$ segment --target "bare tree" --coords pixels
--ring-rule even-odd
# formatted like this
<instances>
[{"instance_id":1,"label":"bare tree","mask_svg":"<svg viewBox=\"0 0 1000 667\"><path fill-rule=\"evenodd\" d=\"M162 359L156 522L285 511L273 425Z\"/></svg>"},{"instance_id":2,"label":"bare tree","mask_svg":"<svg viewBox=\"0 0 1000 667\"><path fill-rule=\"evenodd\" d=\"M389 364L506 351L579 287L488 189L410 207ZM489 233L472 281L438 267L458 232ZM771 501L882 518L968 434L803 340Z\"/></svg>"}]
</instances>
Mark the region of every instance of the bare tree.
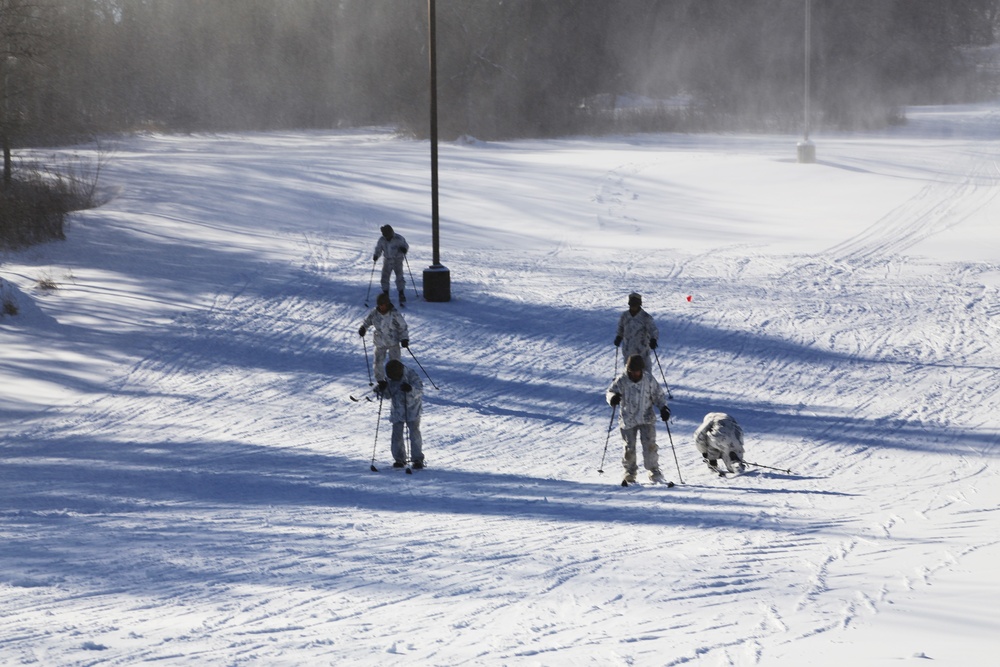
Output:
<instances>
[{"instance_id":1,"label":"bare tree","mask_svg":"<svg viewBox=\"0 0 1000 667\"><path fill-rule=\"evenodd\" d=\"M12 137L22 116L18 108L19 95L22 89L22 83L16 75L37 60L43 45L43 7L38 0L0 0L0 142L3 152L3 182L5 190L11 183L13 166L11 154Z\"/></svg>"},{"instance_id":2,"label":"bare tree","mask_svg":"<svg viewBox=\"0 0 1000 667\"><path fill-rule=\"evenodd\" d=\"M61 141L102 133L149 128L184 130L234 130L393 124L419 135L427 131L427 0L0 0L0 135L9 156L10 142ZM588 127L590 103L629 94L665 101L666 122L687 122L690 128L736 124L764 129L785 127L800 122L804 0L442 0L437 5L440 124L444 136L471 134L485 138L572 133ZM848 127L883 121L885 114L915 101L957 99L976 82L964 83L961 56L964 47L989 45L1000 20L1000 0L814 0L813 25L816 115L825 122ZM688 105L682 112L668 111L680 103Z\"/></svg>"}]
</instances>

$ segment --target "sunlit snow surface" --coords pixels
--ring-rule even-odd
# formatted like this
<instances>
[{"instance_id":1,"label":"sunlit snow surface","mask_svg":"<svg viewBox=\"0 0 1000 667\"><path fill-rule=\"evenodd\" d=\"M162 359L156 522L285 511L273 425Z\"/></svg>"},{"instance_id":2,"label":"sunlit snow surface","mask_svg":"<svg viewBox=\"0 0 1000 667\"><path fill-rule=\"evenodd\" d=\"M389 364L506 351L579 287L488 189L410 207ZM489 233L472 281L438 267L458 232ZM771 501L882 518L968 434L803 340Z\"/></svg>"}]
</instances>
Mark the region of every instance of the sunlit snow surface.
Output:
<instances>
[{"instance_id":1,"label":"sunlit snow surface","mask_svg":"<svg viewBox=\"0 0 1000 667\"><path fill-rule=\"evenodd\" d=\"M661 135L490 143L469 141L441 146L441 260L451 271L451 302L422 302L421 272L431 263L429 147L379 129L349 132L137 137L117 142L100 177L110 203L72 217L67 240L0 256L0 275L19 294L20 316L0 318L0 664L337 665L994 665L1000 644L1000 349L1000 167L1000 106L909 109L909 125L873 134L816 135L817 164L795 163L795 136ZM423 433L429 469L408 475L390 468L388 423L375 430L379 403L348 400L370 386L357 326L374 300L371 257L380 225L389 223L409 240L409 364L427 371ZM620 363L611 342L630 291L638 291L662 331L655 375L670 384L674 419L658 428L662 469L678 486L620 487L620 446L603 393ZM690 434L710 411L728 411L744 426L748 460L794 473L762 468L722 481L700 464ZM63 151L93 158L94 146Z\"/></svg>"}]
</instances>

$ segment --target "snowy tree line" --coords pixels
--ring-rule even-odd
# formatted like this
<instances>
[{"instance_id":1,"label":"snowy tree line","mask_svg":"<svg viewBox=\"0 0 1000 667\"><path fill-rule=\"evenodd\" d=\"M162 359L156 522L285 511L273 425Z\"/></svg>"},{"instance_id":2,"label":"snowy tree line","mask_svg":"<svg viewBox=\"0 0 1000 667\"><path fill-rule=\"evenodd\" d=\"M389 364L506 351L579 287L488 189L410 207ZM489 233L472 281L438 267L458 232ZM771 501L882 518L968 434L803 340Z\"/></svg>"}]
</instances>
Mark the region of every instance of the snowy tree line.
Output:
<instances>
[{"instance_id":1,"label":"snowy tree line","mask_svg":"<svg viewBox=\"0 0 1000 667\"><path fill-rule=\"evenodd\" d=\"M0 134L21 144L80 134L148 128L185 131L332 127L368 124L395 124L419 136L426 133L428 98L427 0L0 0ZM470 134L482 138L552 135L606 129L791 129L802 121L805 0L437 0L439 114L442 137ZM994 43L1000 0L812 0L812 76L816 125L855 127L890 123L902 103L952 101L995 92L968 56ZM672 102L621 109L620 94Z\"/></svg>"}]
</instances>

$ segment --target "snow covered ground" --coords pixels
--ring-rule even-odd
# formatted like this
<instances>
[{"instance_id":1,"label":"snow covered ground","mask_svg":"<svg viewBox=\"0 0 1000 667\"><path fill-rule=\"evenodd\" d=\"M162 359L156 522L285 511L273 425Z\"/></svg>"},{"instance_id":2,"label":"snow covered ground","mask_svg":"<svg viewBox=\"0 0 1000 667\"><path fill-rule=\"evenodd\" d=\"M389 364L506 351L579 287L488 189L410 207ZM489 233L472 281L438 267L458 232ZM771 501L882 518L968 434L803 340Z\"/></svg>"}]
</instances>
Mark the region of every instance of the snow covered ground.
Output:
<instances>
[{"instance_id":1,"label":"snow covered ground","mask_svg":"<svg viewBox=\"0 0 1000 667\"><path fill-rule=\"evenodd\" d=\"M0 256L0 274L18 296L20 315L0 319L0 659L3 665L386 665L995 665L1000 642L1000 348L1000 166L1000 106L911 109L909 125L876 134L816 135L818 164L795 163L795 137L669 135L497 143L465 142L441 146L441 256L451 272L452 302L418 300L421 273L431 262L428 146L381 131L139 137L119 143L102 181L118 195L104 207L74 215L67 240ZM387 222L409 239L411 351L429 375L423 425L429 469L408 475L389 467L387 424L375 436L378 404L347 399L369 387L360 337L378 227ZM632 290L639 291L662 331L659 361L674 398L672 423L657 425L663 471L678 485L621 487L617 432L600 468L612 413L602 396L617 367L613 328ZM690 436L705 413L718 410L736 415L747 435L747 459L793 473L762 468L722 481L702 467Z\"/></svg>"}]
</instances>

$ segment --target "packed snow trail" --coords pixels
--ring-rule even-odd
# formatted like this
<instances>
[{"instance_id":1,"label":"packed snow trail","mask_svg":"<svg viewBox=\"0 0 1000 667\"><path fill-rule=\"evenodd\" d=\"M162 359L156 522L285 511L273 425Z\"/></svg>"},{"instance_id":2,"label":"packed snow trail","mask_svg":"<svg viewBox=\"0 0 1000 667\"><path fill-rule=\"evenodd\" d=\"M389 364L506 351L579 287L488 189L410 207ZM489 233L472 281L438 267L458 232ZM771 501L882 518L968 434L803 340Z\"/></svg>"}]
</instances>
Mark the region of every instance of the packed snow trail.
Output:
<instances>
[{"instance_id":1,"label":"packed snow trail","mask_svg":"<svg viewBox=\"0 0 1000 667\"><path fill-rule=\"evenodd\" d=\"M388 219L412 242L420 237L425 145L364 133L135 139L123 146L109 176L125 184L120 200L82 216L79 227L144 221L128 260L112 257L85 228L65 245L30 252L34 265L77 280L43 306L54 314L36 333L42 340L65 340L65 355L105 349L109 379L76 400L6 423L2 445L0 662L8 664L543 664L795 664L802 646L819 656L891 615L893 606L936 600L934 586L998 549L996 326L1000 265L901 255L931 238L955 234L995 208L996 177L969 147L983 138L914 144L919 167L907 168L891 135L865 153L850 139L823 141L824 163L808 167L780 161L787 142L757 138L659 137L649 143L564 141L445 147L443 167L458 181L446 234L453 298L447 305L413 301L405 312L414 351L441 389L426 387L423 425L429 469L406 475L389 467L387 424L374 442L377 405L347 398L368 380L358 331L378 225ZM642 293L663 334L659 355L673 393L671 432L685 485L620 487L618 435L613 431L604 476L596 473L611 413L602 396L617 364L613 326L632 289ZM761 192L804 177L853 192L875 179L887 195L839 239L818 238L793 251L766 244L768 220L794 216ZM794 475L761 469L723 481L701 464L690 437L705 413L720 409L737 416L747 435L747 459L793 469ZM929 631L873 648L888 660L944 651ZM748 166L765 175L745 191L717 178L695 191L679 179ZM124 310L105 287L156 285L144 309ZM739 212L732 235L693 237L698 220L721 225L728 207ZM658 423L662 469L674 479L671 441ZM922 166L941 153L957 188ZM906 246L888 242L910 220ZM274 191L274 208L260 212L263 191ZM980 613L984 636L998 620ZM381 473L368 470L373 445ZM820 193L813 180L793 184Z\"/></svg>"}]
</instances>

